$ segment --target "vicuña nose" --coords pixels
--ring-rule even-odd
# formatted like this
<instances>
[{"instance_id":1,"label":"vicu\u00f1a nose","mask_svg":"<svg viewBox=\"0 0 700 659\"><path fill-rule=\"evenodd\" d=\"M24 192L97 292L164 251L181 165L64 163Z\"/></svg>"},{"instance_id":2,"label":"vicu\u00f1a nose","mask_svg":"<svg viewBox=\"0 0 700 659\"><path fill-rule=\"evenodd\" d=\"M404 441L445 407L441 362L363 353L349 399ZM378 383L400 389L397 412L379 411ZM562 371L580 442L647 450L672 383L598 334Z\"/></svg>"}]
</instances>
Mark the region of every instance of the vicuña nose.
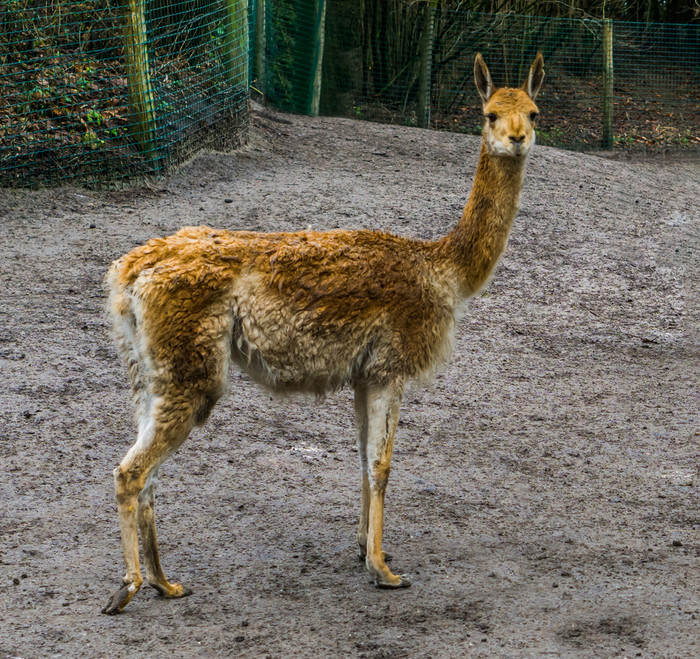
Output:
<instances>
[{"instance_id":1,"label":"vicu\u00f1a nose","mask_svg":"<svg viewBox=\"0 0 700 659\"><path fill-rule=\"evenodd\" d=\"M509 137L510 141L514 143L515 144L521 144L523 143L525 139L525 135L518 136L512 135L510 136Z\"/></svg>"}]
</instances>

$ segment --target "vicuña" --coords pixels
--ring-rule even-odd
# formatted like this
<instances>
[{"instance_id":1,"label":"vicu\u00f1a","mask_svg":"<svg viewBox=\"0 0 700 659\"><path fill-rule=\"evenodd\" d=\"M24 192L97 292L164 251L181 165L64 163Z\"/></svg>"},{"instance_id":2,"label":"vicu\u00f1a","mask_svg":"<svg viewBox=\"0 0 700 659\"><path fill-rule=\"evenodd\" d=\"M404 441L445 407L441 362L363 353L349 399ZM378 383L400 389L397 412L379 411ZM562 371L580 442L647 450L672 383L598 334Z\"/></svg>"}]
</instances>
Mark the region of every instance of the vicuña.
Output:
<instances>
[{"instance_id":1,"label":"vicu\u00f1a","mask_svg":"<svg viewBox=\"0 0 700 659\"><path fill-rule=\"evenodd\" d=\"M481 54L475 57L474 74L484 113L483 140L473 188L461 219L448 235L436 241L420 241L371 230L283 233L230 232L203 227L188 227L167 238L155 238L115 261L106 276L116 343L128 367L138 423L137 439L114 472L126 576L102 612L112 614L122 611L142 585L138 539L140 531L148 583L167 599L187 596L190 589L167 580L160 563L154 515L154 493L160 466L185 440L194 426L202 424L225 389L231 361L262 386L277 392L309 392L320 395L348 385L354 388L357 441L361 466L361 508L358 533L359 553L379 588L405 588L411 583L407 576L390 572L382 548L384 502L404 383L429 373L449 356L455 322L462 304L485 284L504 248L518 207L527 157L535 140L536 97L544 76L543 57L538 53L522 88L495 88Z\"/></svg>"}]
</instances>

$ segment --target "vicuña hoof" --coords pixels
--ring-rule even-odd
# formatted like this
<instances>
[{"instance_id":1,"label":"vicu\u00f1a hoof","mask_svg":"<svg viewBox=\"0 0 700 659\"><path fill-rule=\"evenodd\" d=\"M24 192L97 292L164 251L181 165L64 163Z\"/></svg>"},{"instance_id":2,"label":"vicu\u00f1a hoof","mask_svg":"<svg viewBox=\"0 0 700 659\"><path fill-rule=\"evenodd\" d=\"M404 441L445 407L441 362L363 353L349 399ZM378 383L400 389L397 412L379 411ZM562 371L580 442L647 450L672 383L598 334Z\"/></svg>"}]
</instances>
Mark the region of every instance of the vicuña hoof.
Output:
<instances>
[{"instance_id":1,"label":"vicu\u00f1a hoof","mask_svg":"<svg viewBox=\"0 0 700 659\"><path fill-rule=\"evenodd\" d=\"M116 615L122 611L132 598L136 591L135 587L131 584L125 584L115 592L106 606L100 612L107 615Z\"/></svg>"},{"instance_id":2,"label":"vicu\u00f1a hoof","mask_svg":"<svg viewBox=\"0 0 700 659\"><path fill-rule=\"evenodd\" d=\"M392 589L409 588L412 584L411 578L407 575L404 574L400 575L393 575L397 580L383 581L375 580L375 583L378 588L387 589Z\"/></svg>"},{"instance_id":3,"label":"vicu\u00f1a hoof","mask_svg":"<svg viewBox=\"0 0 700 659\"><path fill-rule=\"evenodd\" d=\"M194 593L191 589L178 583L168 584L167 588L159 584L150 584L158 593L159 596L169 599L173 599L186 597Z\"/></svg>"}]
</instances>

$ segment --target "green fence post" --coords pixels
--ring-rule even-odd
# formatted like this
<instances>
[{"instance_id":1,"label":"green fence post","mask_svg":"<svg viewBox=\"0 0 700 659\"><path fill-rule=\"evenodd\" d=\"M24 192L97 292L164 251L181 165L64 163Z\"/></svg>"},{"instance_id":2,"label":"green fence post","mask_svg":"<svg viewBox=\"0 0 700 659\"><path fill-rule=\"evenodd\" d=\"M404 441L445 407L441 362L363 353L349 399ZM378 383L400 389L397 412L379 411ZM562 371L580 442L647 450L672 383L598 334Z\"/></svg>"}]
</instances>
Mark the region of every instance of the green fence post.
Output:
<instances>
[{"instance_id":1,"label":"green fence post","mask_svg":"<svg viewBox=\"0 0 700 659\"><path fill-rule=\"evenodd\" d=\"M266 97L266 47L265 10L266 0L254 0L255 4L254 48L254 56L253 71L261 94Z\"/></svg>"},{"instance_id":2,"label":"green fence post","mask_svg":"<svg viewBox=\"0 0 700 659\"><path fill-rule=\"evenodd\" d=\"M145 0L127 0L124 4L124 24L123 39L124 39L129 109L129 126L131 134L143 152L153 161L157 159L157 150L155 140L155 119L153 95L149 69L145 15Z\"/></svg>"},{"instance_id":3,"label":"green fence post","mask_svg":"<svg viewBox=\"0 0 700 659\"><path fill-rule=\"evenodd\" d=\"M423 26L421 34L420 53L420 73L418 99L418 125L422 128L428 128L430 124L430 99L432 72L432 54L434 42L434 17L437 4L437 0L428 0L425 6L424 11Z\"/></svg>"},{"instance_id":4,"label":"green fence post","mask_svg":"<svg viewBox=\"0 0 700 659\"><path fill-rule=\"evenodd\" d=\"M231 85L243 88L247 93L248 87L249 54L248 29L248 0L226 0L226 34L224 48L224 66Z\"/></svg>"},{"instance_id":5,"label":"green fence post","mask_svg":"<svg viewBox=\"0 0 700 659\"><path fill-rule=\"evenodd\" d=\"M314 46L313 59L311 69L311 91L308 112L309 116L318 116L320 107L320 103L322 79L322 68L325 33L326 0L314 0L315 16Z\"/></svg>"},{"instance_id":6,"label":"green fence post","mask_svg":"<svg viewBox=\"0 0 700 659\"><path fill-rule=\"evenodd\" d=\"M603 84L602 107L602 145L604 149L612 149L613 141L613 57L613 23L611 19L604 19L603 24Z\"/></svg>"}]
</instances>

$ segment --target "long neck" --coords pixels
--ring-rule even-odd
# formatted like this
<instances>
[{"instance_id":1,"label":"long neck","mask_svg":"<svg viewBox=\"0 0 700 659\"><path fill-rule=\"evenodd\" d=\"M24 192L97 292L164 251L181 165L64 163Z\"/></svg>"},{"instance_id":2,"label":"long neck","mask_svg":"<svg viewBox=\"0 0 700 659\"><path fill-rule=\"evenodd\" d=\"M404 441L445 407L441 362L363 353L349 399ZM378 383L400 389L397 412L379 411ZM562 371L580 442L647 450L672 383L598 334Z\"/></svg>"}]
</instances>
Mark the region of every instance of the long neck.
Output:
<instances>
[{"instance_id":1,"label":"long neck","mask_svg":"<svg viewBox=\"0 0 700 659\"><path fill-rule=\"evenodd\" d=\"M486 282L505 247L516 212L523 183L525 159L520 159L490 156L483 144L472 190L460 221L441 242L441 251L456 269L461 295L467 297L479 290Z\"/></svg>"}]
</instances>

